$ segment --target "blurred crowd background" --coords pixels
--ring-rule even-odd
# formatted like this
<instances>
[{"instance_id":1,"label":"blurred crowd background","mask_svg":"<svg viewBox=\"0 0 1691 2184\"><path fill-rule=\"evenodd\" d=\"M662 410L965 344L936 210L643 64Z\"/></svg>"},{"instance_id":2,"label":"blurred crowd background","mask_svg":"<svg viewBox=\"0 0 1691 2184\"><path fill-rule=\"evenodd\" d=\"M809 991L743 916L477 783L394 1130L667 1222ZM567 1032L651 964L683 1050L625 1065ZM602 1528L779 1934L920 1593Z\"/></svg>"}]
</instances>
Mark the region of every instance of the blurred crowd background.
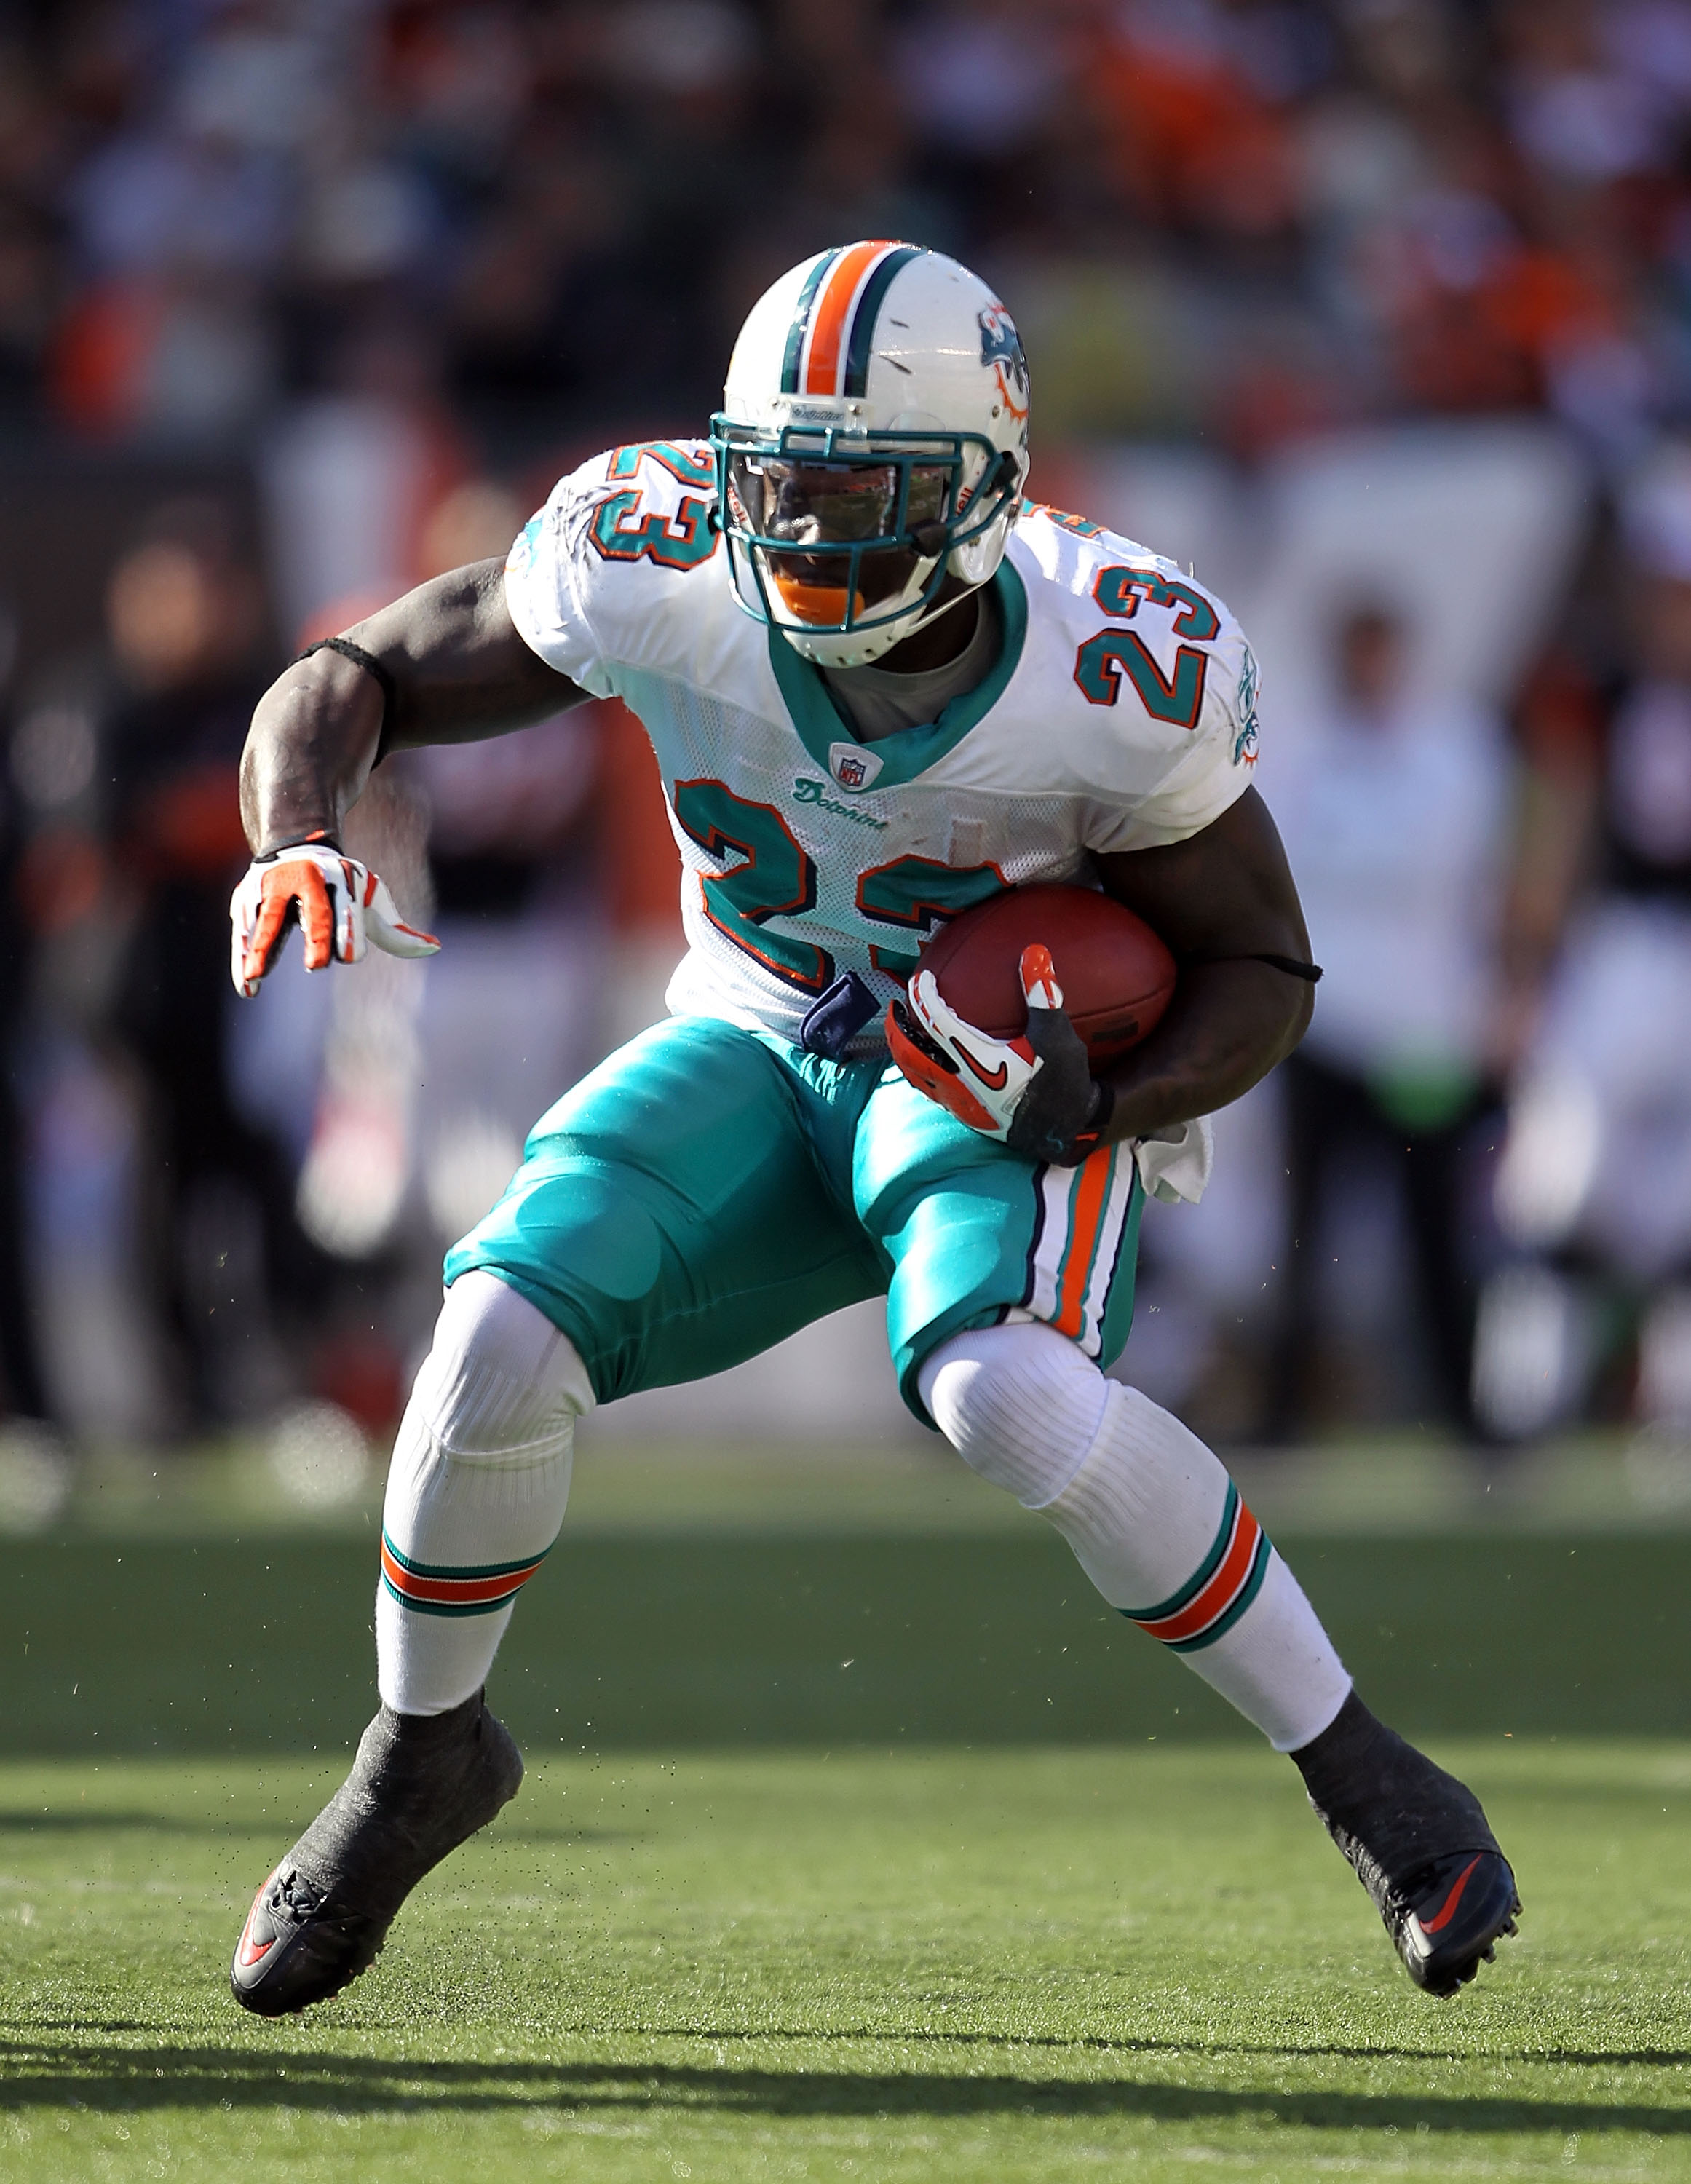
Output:
<instances>
[{"instance_id":1,"label":"blurred crowd background","mask_svg":"<svg viewBox=\"0 0 1691 2184\"><path fill-rule=\"evenodd\" d=\"M739 320L770 278L827 242L896 234L954 252L994 282L1021 326L1033 370L1034 491L1190 564L1243 616L1263 667L1261 787L1288 838L1326 976L1304 1050L1221 1123L1216 1185L1198 1212L1152 1208L1128 1374L1222 1440L1270 1446L1406 1424L1505 1450L1580 1425L1621 1429L1670 1474L1691 1444L1691 5L1685 0L0 0L0 1416L74 1443L167 1448L293 1422L295 1440L390 1428L437 1306L441 1249L498 1195L530 1121L600 1053L652 1017L679 944L676 864L639 730L609 706L493 744L391 762L355 814L356 845L446 941L439 959L306 979L294 959L248 1005L228 985L225 903L243 863L234 777L250 705L292 651L434 572L503 549L558 473L599 445L704 430ZM684 1397L639 1399L633 1426L841 1437L901 1430L872 1311Z\"/></svg>"}]
</instances>

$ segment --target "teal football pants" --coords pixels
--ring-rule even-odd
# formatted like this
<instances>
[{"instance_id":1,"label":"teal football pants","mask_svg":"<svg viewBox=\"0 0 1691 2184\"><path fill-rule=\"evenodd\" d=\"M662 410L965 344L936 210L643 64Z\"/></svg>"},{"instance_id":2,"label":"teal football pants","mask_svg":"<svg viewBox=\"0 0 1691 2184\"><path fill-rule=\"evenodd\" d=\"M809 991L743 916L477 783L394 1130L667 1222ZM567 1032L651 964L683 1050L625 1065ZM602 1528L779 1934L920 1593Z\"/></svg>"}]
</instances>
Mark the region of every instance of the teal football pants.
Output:
<instances>
[{"instance_id":1,"label":"teal football pants","mask_svg":"<svg viewBox=\"0 0 1691 2184\"><path fill-rule=\"evenodd\" d=\"M682 1017L656 1026L612 1056L542 1117L528 1139L522 1165L499 1204L447 1256L446 1280L485 1268L519 1290L571 1339L603 1403L645 1388L703 1378L759 1352L817 1318L867 1296L887 1295L888 1342L904 1401L926 1424L915 1383L926 1355L954 1334L1018 1315L1048 1321L1105 1366L1119 1354L1130 1326L1142 1190L1129 1150L1106 1146L1076 1169L1039 1167L971 1130L881 1061L831 1062L778 1039L708 1017Z\"/></svg>"}]
</instances>

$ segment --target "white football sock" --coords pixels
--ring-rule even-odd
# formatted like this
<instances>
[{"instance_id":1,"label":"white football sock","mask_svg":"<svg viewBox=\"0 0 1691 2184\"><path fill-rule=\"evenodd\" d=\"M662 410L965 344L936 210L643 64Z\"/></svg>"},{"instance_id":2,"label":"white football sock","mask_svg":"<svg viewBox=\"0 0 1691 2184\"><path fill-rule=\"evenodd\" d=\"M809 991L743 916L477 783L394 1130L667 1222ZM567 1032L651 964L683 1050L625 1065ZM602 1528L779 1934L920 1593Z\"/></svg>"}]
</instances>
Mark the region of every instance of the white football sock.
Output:
<instances>
[{"instance_id":1,"label":"white football sock","mask_svg":"<svg viewBox=\"0 0 1691 2184\"><path fill-rule=\"evenodd\" d=\"M492 1273L477 1269L461 1276L448 1292L430 1353L417 1377L393 1451L384 1506L381 1577L375 1602L379 1689L384 1702L400 1713L435 1715L463 1702L485 1683L518 1591L547 1554L562 1526L571 1472L573 1424L596 1400L576 1349L537 1307Z\"/></svg>"},{"instance_id":2,"label":"white football sock","mask_svg":"<svg viewBox=\"0 0 1691 2184\"><path fill-rule=\"evenodd\" d=\"M1244 1506L1223 1465L1193 1433L1137 1390L1108 1381L1074 1343L1043 1323L1022 1323L962 1334L940 1346L922 1367L919 1388L932 1417L972 1468L1054 1523L1107 1602L1168 1644L1283 1752L1301 1747L1330 1724L1350 1689L1350 1680L1301 1588Z\"/></svg>"}]
</instances>

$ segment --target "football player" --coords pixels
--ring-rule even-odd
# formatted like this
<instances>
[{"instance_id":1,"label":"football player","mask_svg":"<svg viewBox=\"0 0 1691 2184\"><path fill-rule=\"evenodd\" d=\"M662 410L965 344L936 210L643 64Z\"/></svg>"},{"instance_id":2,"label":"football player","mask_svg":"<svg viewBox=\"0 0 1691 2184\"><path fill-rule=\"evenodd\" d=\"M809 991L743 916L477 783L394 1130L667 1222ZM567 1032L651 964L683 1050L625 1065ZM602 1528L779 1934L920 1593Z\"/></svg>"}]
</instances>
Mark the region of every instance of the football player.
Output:
<instances>
[{"instance_id":1,"label":"football player","mask_svg":"<svg viewBox=\"0 0 1691 2184\"><path fill-rule=\"evenodd\" d=\"M538 1121L505 1197L448 1256L446 1302L398 1437L387 1492L375 1620L381 1702L347 1781L261 1886L236 1947L231 1984L246 2008L276 2015L334 1994L370 1964L407 1892L515 1792L521 1758L482 1693L517 1594L548 1555L565 1516L575 1419L632 1390L714 1373L851 1301L882 1295L902 1396L975 1470L1054 1523L1106 1601L1181 1656L1299 1766L1316 1812L1361 1879L1418 1986L1451 1994L1514 1926L1516 1883L1474 1795L1371 1715L1300 1589L1209 1448L1144 1396L1104 1376L1126 1339L1143 1194L1196 1196L1208 1167L1207 1115L1257 1082L1302 1036L1316 969L1279 838L1252 782L1256 676L1245 638L1221 602L1143 547L1024 499L1030 389L1021 342L1005 307L965 267L926 248L874 240L822 252L774 284L743 328L710 438L621 446L565 477L509 554L431 582L294 663L256 710L242 782L254 863L233 900L235 983L253 995L297 921L309 967L432 948L337 838L372 766L393 749L512 730L589 696L626 699L652 737L681 861L688 952L669 990L670 1018L613 1056ZM1180 960L1176 996L1155 1032L1098 1080L1060 1005L1060 964L1027 951L1028 1031L998 1041L956 1017L916 964L925 934L997 891L1036 881L1096 884L1145 918Z\"/></svg>"}]
</instances>

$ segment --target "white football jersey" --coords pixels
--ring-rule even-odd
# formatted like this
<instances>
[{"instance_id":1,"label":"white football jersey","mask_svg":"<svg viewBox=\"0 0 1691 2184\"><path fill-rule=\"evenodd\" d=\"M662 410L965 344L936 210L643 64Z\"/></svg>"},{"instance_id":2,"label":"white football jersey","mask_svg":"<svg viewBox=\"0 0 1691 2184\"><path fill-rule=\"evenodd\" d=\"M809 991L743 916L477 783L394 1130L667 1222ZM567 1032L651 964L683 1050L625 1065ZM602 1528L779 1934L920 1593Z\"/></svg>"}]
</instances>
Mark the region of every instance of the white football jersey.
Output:
<instances>
[{"instance_id":1,"label":"white football jersey","mask_svg":"<svg viewBox=\"0 0 1691 2184\"><path fill-rule=\"evenodd\" d=\"M1093 523L1026 503L995 578L1006 639L998 667L934 722L871 743L859 739L819 671L737 603L721 538L711 525L715 470L708 443L689 441L633 444L594 458L561 482L512 547L504 585L515 625L541 658L593 695L620 697L642 720L654 747L683 866L682 910L689 950L667 996L670 1010L765 1027L794 1040L808 1009L845 970L859 972L884 1003L908 976L924 939L948 917L1002 889L1037 881L1087 883L1091 855L1177 842L1215 821L1246 788L1256 749L1256 670L1243 633L1226 607L1172 564ZM869 1054L882 1043L877 1018L848 1050Z\"/></svg>"}]
</instances>

